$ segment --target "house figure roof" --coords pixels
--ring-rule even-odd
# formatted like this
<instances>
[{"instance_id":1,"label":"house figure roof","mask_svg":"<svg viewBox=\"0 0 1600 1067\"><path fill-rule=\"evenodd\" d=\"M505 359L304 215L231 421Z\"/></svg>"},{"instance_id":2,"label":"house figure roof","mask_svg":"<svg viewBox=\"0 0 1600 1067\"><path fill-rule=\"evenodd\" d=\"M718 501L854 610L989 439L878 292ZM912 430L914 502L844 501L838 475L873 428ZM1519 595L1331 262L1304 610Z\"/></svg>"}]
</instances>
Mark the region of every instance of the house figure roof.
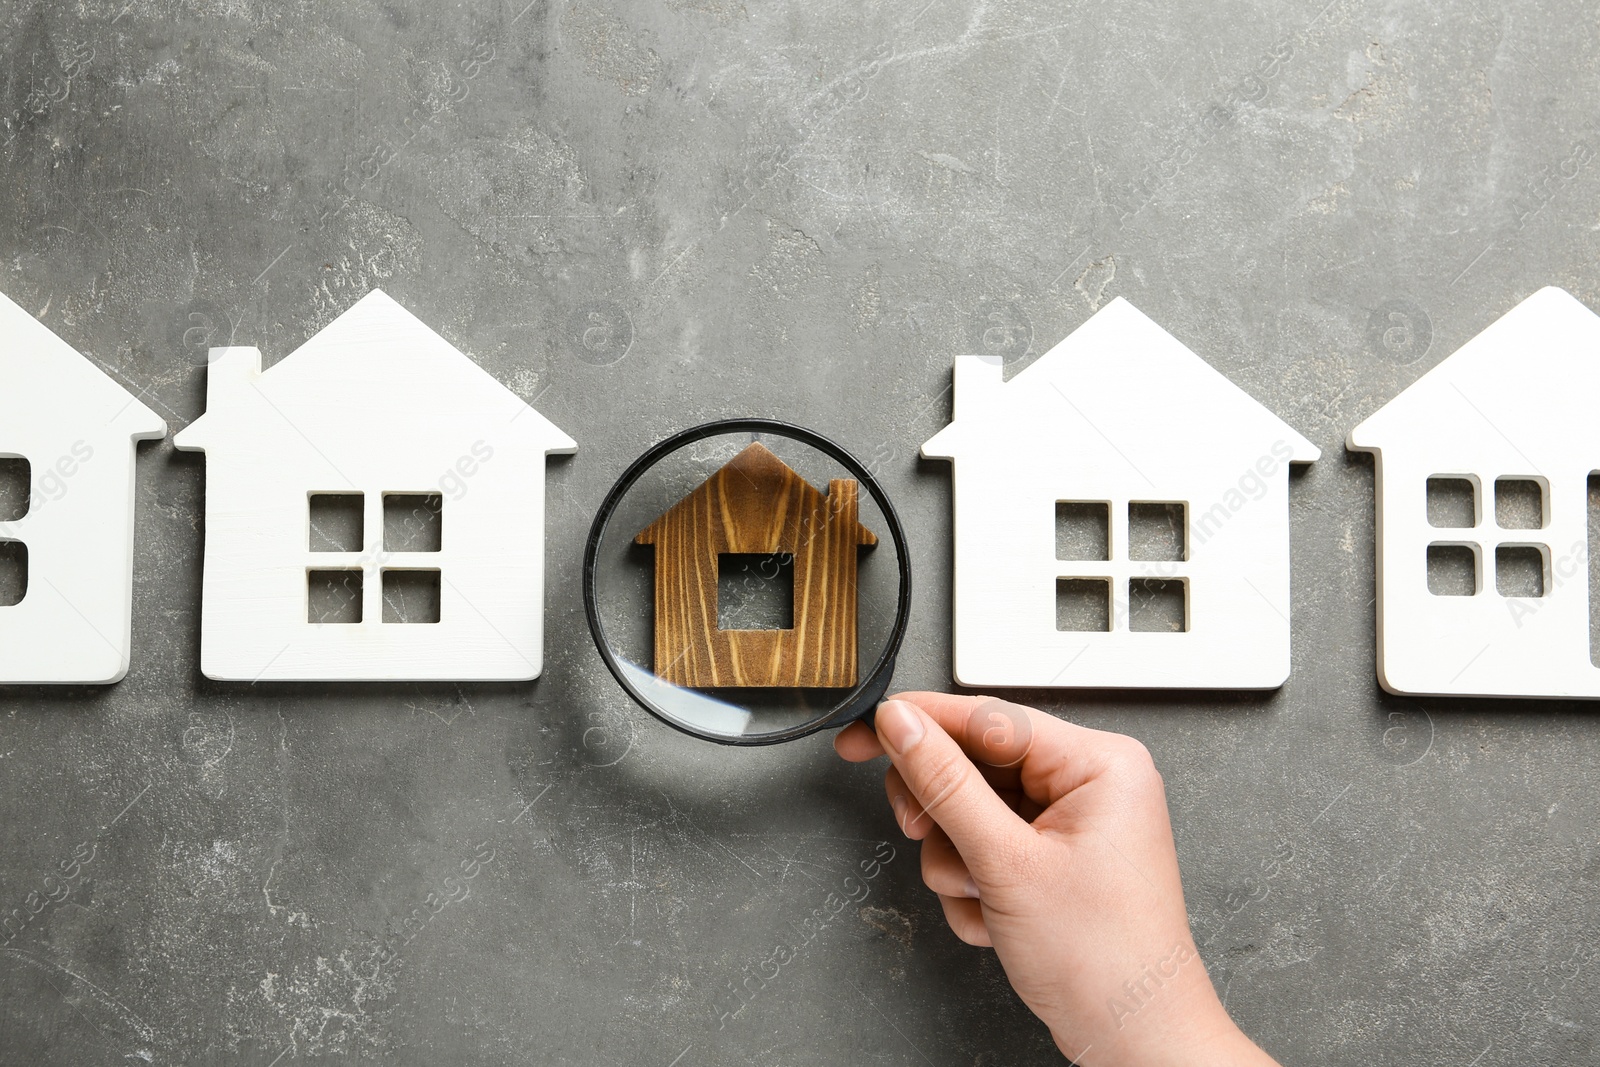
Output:
<instances>
[{"instance_id":1,"label":"house figure roof","mask_svg":"<svg viewBox=\"0 0 1600 1067\"><path fill-rule=\"evenodd\" d=\"M49 412L54 422L74 422L73 433L86 428L75 424L86 417L98 422L111 422L134 439L160 438L167 432L164 420L77 350L9 298L0 293L0 384L0 414L14 405L19 415L25 411L35 417Z\"/></svg>"},{"instance_id":2,"label":"house figure roof","mask_svg":"<svg viewBox=\"0 0 1600 1067\"><path fill-rule=\"evenodd\" d=\"M541 439L548 452L575 452L575 441L383 291L373 290L289 355L263 373L256 348L219 348L211 350L212 378L241 370L263 394L280 391L298 396L321 394L328 404L339 404L345 394L370 397L391 388L410 394L419 382L427 384L437 411L444 415L468 411L512 417ZM234 429L227 412L208 401L207 411L174 438L178 448L202 450Z\"/></svg>"},{"instance_id":3,"label":"house figure roof","mask_svg":"<svg viewBox=\"0 0 1600 1067\"><path fill-rule=\"evenodd\" d=\"M1155 441L1165 448L1172 437L1243 430L1255 438L1281 438L1290 446L1293 463L1311 463L1321 455L1317 447L1126 300L1118 297L1009 381L1004 381L999 357L963 356L956 357L954 418L922 447L927 458L954 458L972 441L990 438L1016 422L1026 408L1048 405L1050 423L1064 427L1072 422L1060 417L1075 412L1092 434L1125 452L1141 441Z\"/></svg>"},{"instance_id":4,"label":"house figure roof","mask_svg":"<svg viewBox=\"0 0 1600 1067\"><path fill-rule=\"evenodd\" d=\"M635 536L636 544L656 544L679 531L690 537L704 536L706 550L716 553L768 553L793 550L803 528L829 508L829 496L814 488L758 440L751 444ZM857 521L853 543L860 545L876 545L877 536ZM682 523L691 513L707 517L704 522Z\"/></svg>"},{"instance_id":5,"label":"house figure roof","mask_svg":"<svg viewBox=\"0 0 1600 1067\"><path fill-rule=\"evenodd\" d=\"M1600 317L1570 294L1555 286L1535 292L1349 432L1348 445L1353 450L1376 450L1415 437L1417 421L1426 419L1431 433L1448 436L1457 431L1530 451L1556 428L1562 441L1600 441L1600 422L1593 418L1593 405L1600 392ZM1538 456L1526 458L1536 465Z\"/></svg>"}]
</instances>

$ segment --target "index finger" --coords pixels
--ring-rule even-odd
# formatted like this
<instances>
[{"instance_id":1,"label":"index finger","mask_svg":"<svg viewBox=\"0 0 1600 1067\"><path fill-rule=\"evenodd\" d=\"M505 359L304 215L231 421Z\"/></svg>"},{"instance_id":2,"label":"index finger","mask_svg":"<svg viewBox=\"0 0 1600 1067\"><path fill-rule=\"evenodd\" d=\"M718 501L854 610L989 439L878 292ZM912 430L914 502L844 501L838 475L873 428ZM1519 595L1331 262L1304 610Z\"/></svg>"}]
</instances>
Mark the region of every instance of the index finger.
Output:
<instances>
[{"instance_id":1,"label":"index finger","mask_svg":"<svg viewBox=\"0 0 1600 1067\"><path fill-rule=\"evenodd\" d=\"M1022 767L1032 748L1037 734L1034 718L1043 714L1026 707L988 696L960 696L928 692L903 693L891 698L905 700L920 707L957 743L996 789L1017 789L1021 787Z\"/></svg>"},{"instance_id":2,"label":"index finger","mask_svg":"<svg viewBox=\"0 0 1600 1067\"><path fill-rule=\"evenodd\" d=\"M1016 785L1035 802L1046 806L1102 773L1108 740L1119 736L1083 727L1040 711L993 696L981 695L967 696L933 692L905 692L891 697L916 704L960 744L976 763L999 769L985 774L993 782Z\"/></svg>"},{"instance_id":3,"label":"index finger","mask_svg":"<svg viewBox=\"0 0 1600 1067\"><path fill-rule=\"evenodd\" d=\"M966 697L926 692L909 692L884 698L903 699L918 705L948 734L955 739L992 782L997 777L1015 786L1017 774L994 776L994 768L1009 769L1018 766L1026 754L1028 740L1034 733L1030 715L1041 713L989 697ZM835 738L834 747L842 757L852 762L864 762L886 754L873 728L864 720L849 724ZM987 712L979 710L996 703L996 708Z\"/></svg>"}]
</instances>

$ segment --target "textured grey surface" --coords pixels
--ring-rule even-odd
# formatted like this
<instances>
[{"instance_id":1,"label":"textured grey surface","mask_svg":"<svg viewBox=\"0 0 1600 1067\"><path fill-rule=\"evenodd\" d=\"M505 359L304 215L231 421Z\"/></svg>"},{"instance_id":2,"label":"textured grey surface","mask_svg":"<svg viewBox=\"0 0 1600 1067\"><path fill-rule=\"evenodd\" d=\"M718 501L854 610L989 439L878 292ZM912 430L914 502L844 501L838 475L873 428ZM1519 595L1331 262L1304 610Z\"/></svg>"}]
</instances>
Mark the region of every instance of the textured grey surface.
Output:
<instances>
[{"instance_id":1,"label":"textured grey surface","mask_svg":"<svg viewBox=\"0 0 1600 1067\"><path fill-rule=\"evenodd\" d=\"M547 674L530 686L224 686L196 673L204 461L161 444L140 450L133 673L111 689L0 693L0 912L21 906L61 862L89 855L70 891L0 949L0 1059L9 1064L282 1064L336 1055L417 1064L1003 1064L1049 1060L1049 1037L1013 998L993 957L955 942L919 881L914 847L873 869L875 842L894 835L875 771L839 764L823 740L735 754L671 734L628 705L599 663L581 619L577 567L582 533L608 482L648 443L695 420L748 413L787 417L833 434L877 466L910 525L919 587L900 683L948 685L950 558L948 472L914 457L948 413L950 356L988 350L1025 364L1115 295L1126 296L1325 449L1293 489L1295 670L1270 696L1036 694L1052 710L1143 738L1165 770L1196 931L1230 1010L1285 1063L1595 1063L1600 882L1597 718L1580 706L1391 700L1374 686L1372 465L1340 447L1345 431L1535 288L1558 283L1600 308L1600 23L1589 0L1058 3L981 0L815 5L732 0L384 2L0 1L0 287L181 427L202 411L204 346L235 339L278 359L373 286L382 286L580 440L580 453L551 465ZM801 923L866 864L870 891L802 945Z\"/></svg>"}]
</instances>

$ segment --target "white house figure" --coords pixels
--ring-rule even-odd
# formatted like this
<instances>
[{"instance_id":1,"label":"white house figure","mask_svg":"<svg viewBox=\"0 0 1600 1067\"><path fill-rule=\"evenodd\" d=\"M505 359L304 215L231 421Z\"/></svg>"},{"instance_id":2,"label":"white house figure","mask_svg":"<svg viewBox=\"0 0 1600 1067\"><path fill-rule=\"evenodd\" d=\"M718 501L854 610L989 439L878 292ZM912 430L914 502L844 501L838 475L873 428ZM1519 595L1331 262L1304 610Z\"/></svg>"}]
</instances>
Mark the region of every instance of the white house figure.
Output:
<instances>
[{"instance_id":1,"label":"white house figure","mask_svg":"<svg viewBox=\"0 0 1600 1067\"><path fill-rule=\"evenodd\" d=\"M0 501L0 684L114 683L127 673L130 658L134 503L135 441L164 438L167 430L163 420L21 307L0 294L0 467L15 490Z\"/></svg>"},{"instance_id":2,"label":"white house figure","mask_svg":"<svg viewBox=\"0 0 1600 1067\"><path fill-rule=\"evenodd\" d=\"M545 456L576 451L574 441L384 293L375 290L265 373L257 348L212 349L206 412L174 439L179 448L206 452L207 471L201 662L204 675L221 680L526 680L538 676L542 667Z\"/></svg>"},{"instance_id":3,"label":"white house figure","mask_svg":"<svg viewBox=\"0 0 1600 1067\"><path fill-rule=\"evenodd\" d=\"M1600 423L1592 410L1600 391L1600 318L1567 292L1552 286L1527 298L1349 433L1348 448L1374 453L1376 488L1378 677L1385 690L1401 694L1600 698L1600 677L1591 646L1588 483L1600 468Z\"/></svg>"},{"instance_id":4,"label":"white house figure","mask_svg":"<svg viewBox=\"0 0 1600 1067\"><path fill-rule=\"evenodd\" d=\"M1290 672L1289 464L1314 462L1318 449L1120 297L1008 382L996 357L956 356L954 421L923 446L923 456L953 460L955 529L954 674L966 686L1271 689L1282 685Z\"/></svg>"}]
</instances>

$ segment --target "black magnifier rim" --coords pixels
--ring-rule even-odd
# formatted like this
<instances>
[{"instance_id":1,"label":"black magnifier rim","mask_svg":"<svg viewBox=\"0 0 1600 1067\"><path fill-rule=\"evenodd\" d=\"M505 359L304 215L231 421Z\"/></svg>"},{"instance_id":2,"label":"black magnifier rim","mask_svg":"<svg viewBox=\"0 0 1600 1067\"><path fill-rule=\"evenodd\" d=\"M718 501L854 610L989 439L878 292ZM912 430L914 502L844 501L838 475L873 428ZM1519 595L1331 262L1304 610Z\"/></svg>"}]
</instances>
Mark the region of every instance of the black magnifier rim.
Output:
<instances>
[{"instance_id":1,"label":"black magnifier rim","mask_svg":"<svg viewBox=\"0 0 1600 1067\"><path fill-rule=\"evenodd\" d=\"M843 447L811 429L778 420L759 418L737 418L706 422L671 435L642 454L624 471L602 502L590 528L583 561L583 592L586 615L598 652L615 679L630 696L652 716L681 732L723 745L754 747L786 742L861 719L874 709L886 692L908 624L911 598L911 568L907 542L899 516L888 496L872 473ZM868 675L830 712L816 720L782 730L736 738L695 729L660 712L626 676L603 635L595 591L595 575L600 541L623 497L646 471L672 452L709 437L745 432L786 437L813 447L846 468L866 488L883 515L896 549L899 571L899 602L896 620L885 649Z\"/></svg>"}]
</instances>

